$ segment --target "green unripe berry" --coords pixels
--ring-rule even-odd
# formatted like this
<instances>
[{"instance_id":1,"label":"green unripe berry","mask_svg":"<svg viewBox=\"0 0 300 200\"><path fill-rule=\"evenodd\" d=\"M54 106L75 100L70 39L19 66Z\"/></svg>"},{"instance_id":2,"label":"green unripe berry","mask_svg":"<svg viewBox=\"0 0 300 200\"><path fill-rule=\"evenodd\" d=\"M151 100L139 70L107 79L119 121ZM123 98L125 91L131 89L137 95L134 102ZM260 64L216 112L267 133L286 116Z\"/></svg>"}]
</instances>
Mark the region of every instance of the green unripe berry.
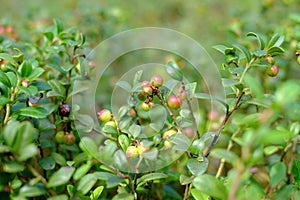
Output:
<instances>
[{"instance_id":1,"label":"green unripe berry","mask_svg":"<svg viewBox=\"0 0 300 200\"><path fill-rule=\"evenodd\" d=\"M66 142L65 134L64 131L60 131L56 133L55 138L56 142L60 144L65 144Z\"/></svg>"}]
</instances>

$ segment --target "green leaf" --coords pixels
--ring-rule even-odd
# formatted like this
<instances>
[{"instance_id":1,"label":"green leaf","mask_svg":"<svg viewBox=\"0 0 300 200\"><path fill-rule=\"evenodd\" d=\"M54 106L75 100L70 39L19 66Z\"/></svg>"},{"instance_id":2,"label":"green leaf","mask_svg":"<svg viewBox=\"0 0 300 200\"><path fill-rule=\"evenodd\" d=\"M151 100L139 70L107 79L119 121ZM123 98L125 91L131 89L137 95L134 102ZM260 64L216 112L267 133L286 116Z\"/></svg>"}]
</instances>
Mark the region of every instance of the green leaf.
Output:
<instances>
[{"instance_id":1,"label":"green leaf","mask_svg":"<svg viewBox=\"0 0 300 200\"><path fill-rule=\"evenodd\" d=\"M24 116L30 117L38 119L46 118L49 114L49 113L45 108L41 107L24 107L26 108L22 108L18 111L19 113L19 115Z\"/></svg>"},{"instance_id":2,"label":"green leaf","mask_svg":"<svg viewBox=\"0 0 300 200\"><path fill-rule=\"evenodd\" d=\"M82 132L87 133L92 131L94 126L94 121L92 117L88 115L82 114L77 114L76 117L76 125L75 123L77 131L81 133Z\"/></svg>"},{"instance_id":3,"label":"green leaf","mask_svg":"<svg viewBox=\"0 0 300 200\"><path fill-rule=\"evenodd\" d=\"M53 93L48 92L47 96L49 97L50 96L56 96L65 97L66 93L66 89L65 88L58 80L53 79L49 81L48 80L48 84L51 86L52 90L51 92Z\"/></svg>"},{"instance_id":4,"label":"green leaf","mask_svg":"<svg viewBox=\"0 0 300 200\"><path fill-rule=\"evenodd\" d=\"M208 167L208 163L209 163L207 158L205 157L202 158L204 159L199 161L197 158L191 158L188 160L187 167L193 175L197 176L202 174L205 173Z\"/></svg>"},{"instance_id":5,"label":"green leaf","mask_svg":"<svg viewBox=\"0 0 300 200\"><path fill-rule=\"evenodd\" d=\"M143 74L143 70L141 70L137 72L136 73L133 80L133 85L135 86L140 80Z\"/></svg>"},{"instance_id":6,"label":"green leaf","mask_svg":"<svg viewBox=\"0 0 300 200\"><path fill-rule=\"evenodd\" d=\"M73 176L73 178L75 181L78 180L88 172L92 166L89 162L88 164L81 165L76 171Z\"/></svg>"},{"instance_id":7,"label":"green leaf","mask_svg":"<svg viewBox=\"0 0 300 200\"><path fill-rule=\"evenodd\" d=\"M39 160L38 162L41 167L45 170L50 170L55 168L55 160L51 157L45 157L47 158L43 158L39 159Z\"/></svg>"},{"instance_id":8,"label":"green leaf","mask_svg":"<svg viewBox=\"0 0 300 200\"><path fill-rule=\"evenodd\" d=\"M77 186L77 190L83 194L84 195L89 192L96 183L97 181L98 180L96 175L94 174L88 174L86 175L80 179L80 180Z\"/></svg>"},{"instance_id":9,"label":"green leaf","mask_svg":"<svg viewBox=\"0 0 300 200\"><path fill-rule=\"evenodd\" d=\"M4 73L1 69L0 72L0 82L2 83L9 88L11 87L11 84L9 79L6 74L7 73Z\"/></svg>"},{"instance_id":10,"label":"green leaf","mask_svg":"<svg viewBox=\"0 0 300 200\"><path fill-rule=\"evenodd\" d=\"M129 128L129 133L135 138L136 138L140 135L142 130L141 126L134 124L132 124Z\"/></svg>"},{"instance_id":11,"label":"green leaf","mask_svg":"<svg viewBox=\"0 0 300 200\"><path fill-rule=\"evenodd\" d=\"M257 98L260 99L264 97L264 89L263 91L262 85L260 81L260 80L253 76L248 74L247 73L244 79L247 87L249 87L251 92L252 96Z\"/></svg>"},{"instance_id":12,"label":"green leaf","mask_svg":"<svg viewBox=\"0 0 300 200\"><path fill-rule=\"evenodd\" d=\"M293 80L289 80L289 81L284 82L280 85L277 88L274 99L277 104L283 106L287 105L299 99L300 91L300 87L299 82Z\"/></svg>"},{"instance_id":13,"label":"green leaf","mask_svg":"<svg viewBox=\"0 0 300 200\"><path fill-rule=\"evenodd\" d=\"M4 53L0 53L0 59L5 60L14 66L16 66L15 60L13 58L10 54Z\"/></svg>"},{"instance_id":14,"label":"green leaf","mask_svg":"<svg viewBox=\"0 0 300 200\"><path fill-rule=\"evenodd\" d=\"M211 95L206 93L195 93L194 96L194 98L207 100L211 100Z\"/></svg>"},{"instance_id":15,"label":"green leaf","mask_svg":"<svg viewBox=\"0 0 300 200\"><path fill-rule=\"evenodd\" d=\"M197 84L197 82L195 82L191 83L185 84L185 88L188 94L188 98L190 99L193 98L196 90Z\"/></svg>"},{"instance_id":16,"label":"green leaf","mask_svg":"<svg viewBox=\"0 0 300 200\"><path fill-rule=\"evenodd\" d=\"M128 148L130 144L130 142L128 138L125 134L121 134L120 136L119 134L118 141L121 147L125 152L127 148Z\"/></svg>"},{"instance_id":17,"label":"green leaf","mask_svg":"<svg viewBox=\"0 0 300 200\"><path fill-rule=\"evenodd\" d=\"M18 69L19 72L21 77L26 78L32 73L32 67L31 63L25 60L19 67L19 71Z\"/></svg>"},{"instance_id":18,"label":"green leaf","mask_svg":"<svg viewBox=\"0 0 300 200\"><path fill-rule=\"evenodd\" d=\"M38 88L38 91L47 91L52 89L50 85L46 82L40 81L36 81L32 82L28 85L30 86L34 86Z\"/></svg>"},{"instance_id":19,"label":"green leaf","mask_svg":"<svg viewBox=\"0 0 300 200\"><path fill-rule=\"evenodd\" d=\"M279 183L285 179L286 175L287 168L285 164L283 162L279 162L275 164L271 167L270 172L270 183L272 187L276 187Z\"/></svg>"},{"instance_id":20,"label":"green leaf","mask_svg":"<svg viewBox=\"0 0 300 200\"><path fill-rule=\"evenodd\" d=\"M3 96L0 96L0 106L2 106L6 104L9 104L11 102L10 99Z\"/></svg>"},{"instance_id":21,"label":"green leaf","mask_svg":"<svg viewBox=\"0 0 300 200\"><path fill-rule=\"evenodd\" d=\"M26 185L25 185L20 189L19 193L20 193L22 197L35 197L43 195L45 195L47 192L44 188L36 186Z\"/></svg>"},{"instance_id":22,"label":"green leaf","mask_svg":"<svg viewBox=\"0 0 300 200\"><path fill-rule=\"evenodd\" d=\"M239 157L234 153L225 149L217 148L216 148L212 150L210 154L211 155L216 158L223 159L225 159L225 161L233 164L239 162Z\"/></svg>"},{"instance_id":23,"label":"green leaf","mask_svg":"<svg viewBox=\"0 0 300 200\"><path fill-rule=\"evenodd\" d=\"M281 45L284 41L284 36L282 36L277 33L275 33L270 40L267 46L269 48L274 47L272 46L277 46L277 47L281 46Z\"/></svg>"},{"instance_id":24,"label":"green leaf","mask_svg":"<svg viewBox=\"0 0 300 200\"><path fill-rule=\"evenodd\" d=\"M10 71L6 73L7 76L9 80L12 87L16 87L17 85L18 79L15 73Z\"/></svg>"},{"instance_id":25,"label":"green leaf","mask_svg":"<svg viewBox=\"0 0 300 200\"><path fill-rule=\"evenodd\" d=\"M60 19L56 18L54 19L53 20L54 24L55 24L57 36L58 35L63 31L63 25Z\"/></svg>"},{"instance_id":26,"label":"green leaf","mask_svg":"<svg viewBox=\"0 0 300 200\"><path fill-rule=\"evenodd\" d=\"M35 68L32 72L26 79L26 80L30 81L34 81L35 80L40 76L42 75L45 70L44 69L39 67L40 68Z\"/></svg>"},{"instance_id":27,"label":"green leaf","mask_svg":"<svg viewBox=\"0 0 300 200\"><path fill-rule=\"evenodd\" d=\"M261 35L258 34L253 32L251 32L247 33L247 36L250 37L250 36L254 37L258 40L259 46L260 49L263 50L265 46L264 43L264 41Z\"/></svg>"},{"instance_id":28,"label":"green leaf","mask_svg":"<svg viewBox=\"0 0 300 200\"><path fill-rule=\"evenodd\" d=\"M198 191L199 189L199 191L209 195L209 196L220 199L227 199L228 193L228 192L226 188L222 182L212 175L205 174L203 175L198 176L193 180L193 184Z\"/></svg>"},{"instance_id":29,"label":"green leaf","mask_svg":"<svg viewBox=\"0 0 300 200\"><path fill-rule=\"evenodd\" d=\"M166 70L167 72L171 77L172 78L178 81L182 81L183 79L183 75L181 70L175 62L171 61L167 63L166 66Z\"/></svg>"},{"instance_id":30,"label":"green leaf","mask_svg":"<svg viewBox=\"0 0 300 200\"><path fill-rule=\"evenodd\" d=\"M217 45L213 46L214 49L224 54L225 56L225 50L229 47L222 45Z\"/></svg>"},{"instance_id":31,"label":"green leaf","mask_svg":"<svg viewBox=\"0 0 300 200\"><path fill-rule=\"evenodd\" d=\"M190 177L184 176L186 175L181 174L179 180L181 185L186 185L192 183L193 179Z\"/></svg>"},{"instance_id":32,"label":"green leaf","mask_svg":"<svg viewBox=\"0 0 300 200\"><path fill-rule=\"evenodd\" d=\"M90 196L91 200L98 200L98 199L100 196L104 188L104 186L99 186L93 191L92 192Z\"/></svg>"},{"instance_id":33,"label":"green leaf","mask_svg":"<svg viewBox=\"0 0 300 200\"><path fill-rule=\"evenodd\" d=\"M285 52L283 48L276 46L272 46L274 47L270 47L267 51L268 54L272 56L276 56L281 54Z\"/></svg>"},{"instance_id":34,"label":"green leaf","mask_svg":"<svg viewBox=\"0 0 300 200\"><path fill-rule=\"evenodd\" d=\"M18 160L21 161L23 161L28 159L34 157L38 152L37 146L34 144L30 144L25 146L25 143L23 146L22 143L18 152L19 154Z\"/></svg>"},{"instance_id":35,"label":"green leaf","mask_svg":"<svg viewBox=\"0 0 300 200\"><path fill-rule=\"evenodd\" d=\"M68 166L60 168L58 171L57 171L52 174L48 181L47 186L48 188L53 187L55 187L68 183L73 174L75 170L75 168Z\"/></svg>"},{"instance_id":36,"label":"green leaf","mask_svg":"<svg viewBox=\"0 0 300 200\"><path fill-rule=\"evenodd\" d=\"M125 193L121 193L116 195L111 199L114 200L134 200L135 198L133 194Z\"/></svg>"},{"instance_id":37,"label":"green leaf","mask_svg":"<svg viewBox=\"0 0 300 200\"><path fill-rule=\"evenodd\" d=\"M294 162L292 168L292 174L296 182L296 184L299 188L300 184L300 161L298 160L294 160Z\"/></svg>"},{"instance_id":38,"label":"green leaf","mask_svg":"<svg viewBox=\"0 0 300 200\"><path fill-rule=\"evenodd\" d=\"M264 154L268 156L276 152L282 148L279 146L268 146L264 148Z\"/></svg>"},{"instance_id":39,"label":"green leaf","mask_svg":"<svg viewBox=\"0 0 300 200\"><path fill-rule=\"evenodd\" d=\"M192 196L196 199L194 200L205 200L209 199L209 196L205 194L204 194L200 191L194 188L190 190L192 191L191 192Z\"/></svg>"},{"instance_id":40,"label":"green leaf","mask_svg":"<svg viewBox=\"0 0 300 200\"><path fill-rule=\"evenodd\" d=\"M120 87L129 93L131 93L132 88L130 84L126 81L120 81L115 84Z\"/></svg>"},{"instance_id":41,"label":"green leaf","mask_svg":"<svg viewBox=\"0 0 300 200\"><path fill-rule=\"evenodd\" d=\"M250 63L251 58L251 54L248 50L248 49L243 46L239 44L233 44L234 47L239 50L243 53L248 63L249 61Z\"/></svg>"},{"instance_id":42,"label":"green leaf","mask_svg":"<svg viewBox=\"0 0 300 200\"><path fill-rule=\"evenodd\" d=\"M18 162L14 161L10 161L3 164L3 169L1 169L5 172L10 173L17 173L23 171L25 168L26 167L22 164Z\"/></svg>"},{"instance_id":43,"label":"green leaf","mask_svg":"<svg viewBox=\"0 0 300 200\"><path fill-rule=\"evenodd\" d=\"M62 155L55 152L53 152L52 151L51 156L55 161L56 163L62 166L66 165L66 161L64 157L63 155L62 157Z\"/></svg>"},{"instance_id":44,"label":"green leaf","mask_svg":"<svg viewBox=\"0 0 300 200\"><path fill-rule=\"evenodd\" d=\"M82 139L81 137L81 140L79 144L79 146L81 149L83 151L88 155L94 156L98 154L98 150L97 146L94 141L94 140L90 139L92 138L87 137L83 137Z\"/></svg>"},{"instance_id":45,"label":"green leaf","mask_svg":"<svg viewBox=\"0 0 300 200\"><path fill-rule=\"evenodd\" d=\"M99 180L105 180L107 185L107 188L111 188L116 186L121 182L124 180L122 178L111 173L105 172L94 172L96 173L92 173L96 175Z\"/></svg>"},{"instance_id":46,"label":"green leaf","mask_svg":"<svg viewBox=\"0 0 300 200\"><path fill-rule=\"evenodd\" d=\"M161 179L169 177L165 174L161 173L150 173L145 175L144 175L141 177L137 179L137 185L139 186L144 184L149 181L160 179Z\"/></svg>"},{"instance_id":47,"label":"green leaf","mask_svg":"<svg viewBox=\"0 0 300 200\"><path fill-rule=\"evenodd\" d=\"M46 199L48 200L68 200L69 199L67 195L63 194L61 195L53 196L49 198Z\"/></svg>"}]
</instances>

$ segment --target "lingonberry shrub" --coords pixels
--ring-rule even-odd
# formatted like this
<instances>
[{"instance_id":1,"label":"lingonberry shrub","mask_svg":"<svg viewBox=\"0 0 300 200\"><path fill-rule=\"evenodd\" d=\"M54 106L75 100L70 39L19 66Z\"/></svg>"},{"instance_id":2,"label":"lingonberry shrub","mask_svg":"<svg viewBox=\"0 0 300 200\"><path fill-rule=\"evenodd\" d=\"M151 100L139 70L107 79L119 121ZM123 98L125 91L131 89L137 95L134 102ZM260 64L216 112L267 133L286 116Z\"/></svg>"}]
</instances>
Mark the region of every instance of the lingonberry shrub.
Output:
<instances>
[{"instance_id":1,"label":"lingonberry shrub","mask_svg":"<svg viewBox=\"0 0 300 200\"><path fill-rule=\"evenodd\" d=\"M251 32L244 36L238 31L242 44L237 43L213 46L224 55L222 84L225 88L226 100L216 99L204 89L200 91L198 82L189 83L189 76L186 72L187 65L184 61L178 62L169 55L164 64L165 75L151 74L144 74L143 70L136 72L132 82L119 81L117 85L127 89L128 95L121 107L107 109L107 106L97 105L98 127L89 114L78 114L80 106L72 103L72 98L85 94L85 81L93 82L89 74L95 73L95 62L88 60L88 67L83 66L85 55L81 49L86 45L84 35L74 29L65 29L60 20L55 19L53 25L34 37L39 39L31 43L19 41L17 49L12 41L17 41L17 29L0 26L0 34L4 35L1 41L0 64L0 120L1 124L0 141L0 199L145 199L299 199L300 176L299 147L299 107L300 85L297 79L287 80L284 63L286 45L285 37L279 34L269 34L263 35ZM219 102L222 111L207 109L204 105L206 101ZM298 56L300 47L295 45L292 56ZM199 101L201 109L197 111L192 105ZM287 40L296 40L298 36L290 35ZM282 72L277 75L279 67Z\"/></svg>"}]
</instances>

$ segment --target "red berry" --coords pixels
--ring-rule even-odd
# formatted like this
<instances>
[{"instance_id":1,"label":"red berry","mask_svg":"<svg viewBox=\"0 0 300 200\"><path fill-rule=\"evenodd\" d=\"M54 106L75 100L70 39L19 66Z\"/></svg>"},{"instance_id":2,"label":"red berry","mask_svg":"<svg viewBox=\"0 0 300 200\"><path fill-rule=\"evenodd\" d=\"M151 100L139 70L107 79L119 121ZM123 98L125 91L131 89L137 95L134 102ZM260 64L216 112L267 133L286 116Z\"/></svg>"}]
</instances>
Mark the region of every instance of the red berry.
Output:
<instances>
[{"instance_id":1,"label":"red berry","mask_svg":"<svg viewBox=\"0 0 300 200\"><path fill-rule=\"evenodd\" d=\"M275 65L272 66L267 68L266 72L267 74L268 75L272 77L276 76L278 74L279 70L279 68Z\"/></svg>"},{"instance_id":2,"label":"red berry","mask_svg":"<svg viewBox=\"0 0 300 200\"><path fill-rule=\"evenodd\" d=\"M194 130L191 128L186 128L183 130L184 134L185 134L189 137L193 137L194 135Z\"/></svg>"},{"instance_id":3,"label":"red berry","mask_svg":"<svg viewBox=\"0 0 300 200\"><path fill-rule=\"evenodd\" d=\"M169 107L173 109L177 109L180 108L182 103L180 98L176 96L171 96L169 97L167 102Z\"/></svg>"},{"instance_id":4,"label":"red berry","mask_svg":"<svg viewBox=\"0 0 300 200\"><path fill-rule=\"evenodd\" d=\"M136 113L135 109L131 108L128 112L128 114L132 116L132 117L136 117L137 114Z\"/></svg>"},{"instance_id":5,"label":"red berry","mask_svg":"<svg viewBox=\"0 0 300 200\"><path fill-rule=\"evenodd\" d=\"M107 122L111 120L112 119L112 115L110 111L106 109L104 109L102 110L97 113L100 120L104 122Z\"/></svg>"},{"instance_id":6,"label":"red berry","mask_svg":"<svg viewBox=\"0 0 300 200\"><path fill-rule=\"evenodd\" d=\"M163 82L163 78L159 75L155 75L151 77L150 82L151 82L153 86L158 87L162 86Z\"/></svg>"},{"instance_id":7,"label":"red berry","mask_svg":"<svg viewBox=\"0 0 300 200\"><path fill-rule=\"evenodd\" d=\"M69 145L73 145L75 142L75 137L72 133L68 133L64 136L65 138L65 144Z\"/></svg>"}]
</instances>

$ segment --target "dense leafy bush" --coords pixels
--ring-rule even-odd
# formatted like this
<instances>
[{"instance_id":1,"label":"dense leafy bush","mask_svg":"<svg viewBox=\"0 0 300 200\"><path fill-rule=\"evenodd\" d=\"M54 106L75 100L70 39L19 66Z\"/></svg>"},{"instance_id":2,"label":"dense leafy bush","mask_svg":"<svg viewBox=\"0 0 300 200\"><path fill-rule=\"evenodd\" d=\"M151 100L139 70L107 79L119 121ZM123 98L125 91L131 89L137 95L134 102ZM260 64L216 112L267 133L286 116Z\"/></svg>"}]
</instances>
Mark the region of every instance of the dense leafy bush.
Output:
<instances>
[{"instance_id":1,"label":"dense leafy bush","mask_svg":"<svg viewBox=\"0 0 300 200\"><path fill-rule=\"evenodd\" d=\"M299 42L299 15L290 15L291 21L286 27L296 31L273 31L266 29L264 33L248 32L240 32L239 26L233 26L230 31L235 33L236 40L230 44L213 46L224 61L220 69L226 98L221 99L212 95L202 79L198 79L188 70L192 67L187 61L175 54L167 53L162 61L164 73L160 74L145 68L135 71L132 78L112 81L109 69L102 75L105 82L113 81L118 88L117 94L125 93L126 98L119 99L122 106L110 106L106 99L119 97L103 92L98 87L96 99L87 99L89 84L98 84L93 75L97 73L97 58L87 53L91 47L84 35L76 28L64 27L60 19L54 19L43 31L34 33L31 40L23 39L12 26L0 26L0 57L1 61L0 82L0 127L0 199L7 199L198 199L300 199L300 173L299 149L300 113L300 83L292 67L290 72L288 67L296 65L299 60L300 47ZM90 101L97 101L92 114L81 104L90 105ZM210 102L219 106L209 107Z\"/></svg>"}]
</instances>

